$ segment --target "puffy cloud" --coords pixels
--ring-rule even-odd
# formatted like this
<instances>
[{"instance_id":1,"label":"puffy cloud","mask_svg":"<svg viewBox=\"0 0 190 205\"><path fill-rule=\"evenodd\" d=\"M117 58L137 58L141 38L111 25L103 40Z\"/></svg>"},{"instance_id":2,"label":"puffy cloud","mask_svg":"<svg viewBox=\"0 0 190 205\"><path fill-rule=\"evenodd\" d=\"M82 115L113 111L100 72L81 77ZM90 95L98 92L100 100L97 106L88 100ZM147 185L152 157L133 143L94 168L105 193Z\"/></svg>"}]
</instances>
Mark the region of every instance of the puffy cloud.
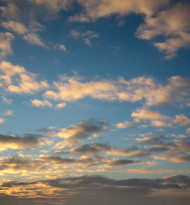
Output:
<instances>
[{"instance_id":1,"label":"puffy cloud","mask_svg":"<svg viewBox=\"0 0 190 205\"><path fill-rule=\"evenodd\" d=\"M75 144L81 143L80 142L81 139L85 139L91 135L92 135L95 133L102 132L100 131L105 131L109 128L107 127L108 123L104 121L99 121L92 119L90 119L79 123L76 125L72 125L68 128L63 128L58 131L55 135L61 138L63 138L66 140L57 143L54 147L54 149L62 149L66 147L71 147Z\"/></svg>"},{"instance_id":2,"label":"puffy cloud","mask_svg":"<svg viewBox=\"0 0 190 205\"><path fill-rule=\"evenodd\" d=\"M44 98L50 99L56 101L75 101L86 97L90 97L96 99L111 101L126 101L135 102L145 100L146 105L151 106L158 106L166 104L181 103L188 99L189 97L190 80L187 78L183 78L179 76L173 76L168 79L168 85L163 85L157 82L153 78L147 77L142 77L134 78L128 81L121 77L117 80L101 80L97 81L81 82L80 78L76 76L72 77L62 76L60 82L54 82L54 88L46 91L43 95Z\"/></svg>"},{"instance_id":3,"label":"puffy cloud","mask_svg":"<svg viewBox=\"0 0 190 205\"><path fill-rule=\"evenodd\" d=\"M12 110L8 110L2 114L4 115L2 116L9 116L13 115L13 111Z\"/></svg>"},{"instance_id":4,"label":"puffy cloud","mask_svg":"<svg viewBox=\"0 0 190 205\"><path fill-rule=\"evenodd\" d=\"M55 1L47 0L29 0L31 3L37 6L43 6L49 10L49 12L56 13L60 11L61 10L66 10L71 7L71 6L73 2L73 0L53 0Z\"/></svg>"},{"instance_id":5,"label":"puffy cloud","mask_svg":"<svg viewBox=\"0 0 190 205\"><path fill-rule=\"evenodd\" d=\"M55 47L60 50L63 51L65 51L66 53L67 49L66 46L63 44L56 44L56 46Z\"/></svg>"},{"instance_id":6,"label":"puffy cloud","mask_svg":"<svg viewBox=\"0 0 190 205\"><path fill-rule=\"evenodd\" d=\"M133 0L126 1L118 0L119 1L113 0L105 0L101 1L93 0L78 0L78 3L82 5L84 9L84 10L81 14L70 18L71 21L78 21L85 22L94 21L100 18L104 17L108 17L114 14L121 15L128 15L132 13L140 14L144 14L148 16L152 16L155 12L157 10L162 6L168 4L169 0L164 1L164 0L158 1L160 2L153 0L141 0L143 1Z\"/></svg>"},{"instance_id":7,"label":"puffy cloud","mask_svg":"<svg viewBox=\"0 0 190 205\"><path fill-rule=\"evenodd\" d=\"M174 120L173 121L174 123L180 126L190 126L190 119L186 116L182 114L180 115L176 115Z\"/></svg>"},{"instance_id":8,"label":"puffy cloud","mask_svg":"<svg viewBox=\"0 0 190 205\"><path fill-rule=\"evenodd\" d=\"M128 128L135 127L136 126L134 122L124 121L126 122L116 124L116 127L119 128Z\"/></svg>"},{"instance_id":9,"label":"puffy cloud","mask_svg":"<svg viewBox=\"0 0 190 205\"><path fill-rule=\"evenodd\" d=\"M133 164L139 163L140 161L131 160L127 159L114 159L109 161L104 165L107 167L112 167L123 166L127 166Z\"/></svg>"},{"instance_id":10,"label":"puffy cloud","mask_svg":"<svg viewBox=\"0 0 190 205\"><path fill-rule=\"evenodd\" d=\"M189 134L190 134L190 128L188 128L187 130L186 128L186 133Z\"/></svg>"},{"instance_id":11,"label":"puffy cloud","mask_svg":"<svg viewBox=\"0 0 190 205\"><path fill-rule=\"evenodd\" d=\"M107 144L103 143L88 143L90 144L85 144L78 147L73 148L65 153L80 154L84 154L97 155L102 153L106 153L108 155L122 156L129 157L147 157L151 155L149 154L147 150L139 149L135 147L130 148L126 149L118 148L120 147L111 146Z\"/></svg>"},{"instance_id":12,"label":"puffy cloud","mask_svg":"<svg viewBox=\"0 0 190 205\"><path fill-rule=\"evenodd\" d=\"M132 202L136 204L142 203L143 204L151 204L155 202L158 204L163 204L166 199L171 205L174 201L178 201L174 204L179 204L184 192L189 192L189 177L183 175L169 176L164 178L152 179L143 178L143 179L134 178L128 179L120 179L120 180L108 178L100 176L88 175L90 176L83 176L62 178L45 180L40 180L28 182L12 181L5 181L0 185L2 193L6 194L6 197L15 195L21 199L30 198L28 199L35 198L34 205L36 202L37 197L40 197L40 204L48 204L56 204L51 200L56 198L56 203L60 203L71 204L75 204L79 201L86 205L90 203L90 204L94 205L98 203L104 202L104 204L114 204L117 202L122 205ZM171 200L171 198L168 198L171 190L175 190L180 192L179 197L175 197L175 200ZM158 192L162 190L168 191L164 198L160 197L154 197L153 194ZM187 204L189 197L187 197L183 204Z\"/></svg>"},{"instance_id":13,"label":"puffy cloud","mask_svg":"<svg viewBox=\"0 0 190 205\"><path fill-rule=\"evenodd\" d=\"M131 115L135 120L136 121L138 122L142 120L153 120L165 118L165 116L164 116L158 112L156 111L150 110L146 110L140 109L142 110L137 110L137 111L132 113Z\"/></svg>"},{"instance_id":14,"label":"puffy cloud","mask_svg":"<svg viewBox=\"0 0 190 205\"><path fill-rule=\"evenodd\" d=\"M52 164L57 167L58 166L64 167L68 167L68 165L72 165L76 167L86 167L97 166L102 160L103 159L99 157L93 158L87 156L83 156L79 158L75 158L71 157L65 158L58 156L53 156L41 155L40 157L41 163L46 164Z\"/></svg>"},{"instance_id":15,"label":"puffy cloud","mask_svg":"<svg viewBox=\"0 0 190 205\"><path fill-rule=\"evenodd\" d=\"M0 58L3 58L12 53L12 50L11 43L14 38L14 37L11 33L7 32L3 33L4 32L0 32Z\"/></svg>"},{"instance_id":16,"label":"puffy cloud","mask_svg":"<svg viewBox=\"0 0 190 205\"><path fill-rule=\"evenodd\" d=\"M177 4L172 6L167 9L160 12L155 16L153 17L146 17L145 19L145 23L140 25L138 29L136 34L139 38L149 40L161 35L165 36L166 40L162 42L157 42L153 44L159 49L159 50L165 52L167 54L166 58L171 58L175 56L177 51L181 48L185 47L188 48L190 47L190 35L189 31L190 25L190 20L189 16L190 8L190 4L186 4L178 3Z\"/></svg>"},{"instance_id":17,"label":"puffy cloud","mask_svg":"<svg viewBox=\"0 0 190 205\"><path fill-rule=\"evenodd\" d=\"M84 22L95 21L100 18L109 17L115 14L119 16L125 16L133 13L138 14L142 14L144 18L145 23L141 24L137 30L136 36L141 39L151 40L156 37L160 36L164 36L166 38L165 41L159 42L155 42L154 45L162 52L166 52L166 58L170 58L174 57L179 49L184 47L189 48L190 46L190 36L189 29L190 25L189 20L190 5L187 3L182 3L170 4L171 0L163 1L147 0L139 1L135 0L131 1L126 1L118 0L120 1L112 0L111 1L105 0L101 1L93 0L78 0L79 4L81 4L83 8L83 12L70 18L71 21L77 21Z\"/></svg>"},{"instance_id":18,"label":"puffy cloud","mask_svg":"<svg viewBox=\"0 0 190 205\"><path fill-rule=\"evenodd\" d=\"M0 118L0 124L4 123L4 119L2 118Z\"/></svg>"},{"instance_id":19,"label":"puffy cloud","mask_svg":"<svg viewBox=\"0 0 190 205\"><path fill-rule=\"evenodd\" d=\"M36 138L37 137L31 136L25 136L23 137L11 135L4 135L0 134L0 151L4 151L8 149L20 149L18 150L25 149L33 149L37 147L40 143L39 142Z\"/></svg>"},{"instance_id":20,"label":"puffy cloud","mask_svg":"<svg viewBox=\"0 0 190 205\"><path fill-rule=\"evenodd\" d=\"M45 106L49 107L52 107L52 104L47 100L42 101L37 99L35 99L31 100L31 102L32 106L39 107L47 107Z\"/></svg>"},{"instance_id":21,"label":"puffy cloud","mask_svg":"<svg viewBox=\"0 0 190 205\"><path fill-rule=\"evenodd\" d=\"M176 117L171 117L160 114L158 111L148 110L141 109L137 109L136 111L131 114L131 115L134 119L136 122L145 121L150 121L152 126L157 127L171 127L174 125L172 124L177 124L179 126L189 126L190 124L190 119L186 116L182 114L178 115L174 116Z\"/></svg>"},{"instance_id":22,"label":"puffy cloud","mask_svg":"<svg viewBox=\"0 0 190 205\"><path fill-rule=\"evenodd\" d=\"M173 124L169 123L163 121L155 120L151 122L152 124L152 126L157 127L172 127L172 125Z\"/></svg>"},{"instance_id":23,"label":"puffy cloud","mask_svg":"<svg viewBox=\"0 0 190 205\"><path fill-rule=\"evenodd\" d=\"M56 105L57 110L58 109L61 109L65 107L66 105L66 103L60 103Z\"/></svg>"},{"instance_id":24,"label":"puffy cloud","mask_svg":"<svg viewBox=\"0 0 190 205\"><path fill-rule=\"evenodd\" d=\"M9 21L5 22L2 22L2 26L7 29L15 32L19 34L23 34L22 35L28 32L28 30L25 26L25 25L19 22L13 21Z\"/></svg>"},{"instance_id":25,"label":"puffy cloud","mask_svg":"<svg viewBox=\"0 0 190 205\"><path fill-rule=\"evenodd\" d=\"M27 70L23 67L9 63L9 62L4 61L0 63L0 72L1 74L0 79L0 83L2 84L1 88L2 86L7 92L14 93L23 94L21 93L31 94L37 91L39 91L43 89L48 87L48 85L46 81L36 81L36 74L26 71Z\"/></svg>"},{"instance_id":26,"label":"puffy cloud","mask_svg":"<svg viewBox=\"0 0 190 205\"><path fill-rule=\"evenodd\" d=\"M138 173L149 174L164 173L174 173L175 171L176 170L162 169L152 169L148 168L150 169L144 168L140 168L138 169L127 169L128 172L133 173Z\"/></svg>"},{"instance_id":27,"label":"puffy cloud","mask_svg":"<svg viewBox=\"0 0 190 205\"><path fill-rule=\"evenodd\" d=\"M9 104L9 106L12 102L12 99L9 99L4 96L1 97L3 103Z\"/></svg>"},{"instance_id":28,"label":"puffy cloud","mask_svg":"<svg viewBox=\"0 0 190 205\"><path fill-rule=\"evenodd\" d=\"M42 41L38 35L39 34L34 33L30 33L25 35L24 34L24 39L28 41L29 43L41 46L41 47L45 47L45 43Z\"/></svg>"}]
</instances>

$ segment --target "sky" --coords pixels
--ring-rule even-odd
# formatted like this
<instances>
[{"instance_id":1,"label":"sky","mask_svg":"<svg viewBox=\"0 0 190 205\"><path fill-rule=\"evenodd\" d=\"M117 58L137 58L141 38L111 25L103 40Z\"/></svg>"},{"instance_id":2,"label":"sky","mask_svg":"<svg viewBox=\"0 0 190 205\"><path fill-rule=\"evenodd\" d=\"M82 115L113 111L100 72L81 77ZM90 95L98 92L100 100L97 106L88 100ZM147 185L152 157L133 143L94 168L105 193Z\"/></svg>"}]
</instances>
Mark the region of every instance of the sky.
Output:
<instances>
[{"instance_id":1,"label":"sky","mask_svg":"<svg viewBox=\"0 0 190 205\"><path fill-rule=\"evenodd\" d=\"M188 205L190 198L190 72L190 2L185 0L61 0L0 0L0 205L48 205L124 205L128 204L133 205L161 205Z\"/></svg>"}]
</instances>

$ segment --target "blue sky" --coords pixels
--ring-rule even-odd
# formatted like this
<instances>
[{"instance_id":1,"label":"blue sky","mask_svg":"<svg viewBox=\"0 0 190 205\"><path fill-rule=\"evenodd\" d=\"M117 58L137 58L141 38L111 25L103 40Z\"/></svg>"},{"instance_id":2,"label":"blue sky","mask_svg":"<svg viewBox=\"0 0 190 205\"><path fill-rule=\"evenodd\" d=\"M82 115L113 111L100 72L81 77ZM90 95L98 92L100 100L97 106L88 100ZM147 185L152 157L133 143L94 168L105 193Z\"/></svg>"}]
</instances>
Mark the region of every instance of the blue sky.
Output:
<instances>
[{"instance_id":1,"label":"blue sky","mask_svg":"<svg viewBox=\"0 0 190 205\"><path fill-rule=\"evenodd\" d=\"M190 158L190 75L189 71L190 23L189 13L190 5L188 1L163 0L159 1L151 0L104 0L100 1L96 0L0 0L0 18L0 125L0 203L5 204L19 204L43 205L48 203L52 205L59 204L73 205L78 204L128 204L178 204L187 205L189 200L190 182L189 162Z\"/></svg>"}]
</instances>

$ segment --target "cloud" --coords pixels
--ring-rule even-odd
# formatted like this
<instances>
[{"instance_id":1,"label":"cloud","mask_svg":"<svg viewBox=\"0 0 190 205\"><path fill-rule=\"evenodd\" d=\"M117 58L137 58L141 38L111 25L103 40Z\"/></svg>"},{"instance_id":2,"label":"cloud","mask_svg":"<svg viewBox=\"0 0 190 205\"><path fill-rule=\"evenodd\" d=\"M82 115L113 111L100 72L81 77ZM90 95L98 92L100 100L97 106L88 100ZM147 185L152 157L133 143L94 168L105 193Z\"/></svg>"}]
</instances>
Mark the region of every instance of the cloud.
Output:
<instances>
[{"instance_id":1,"label":"cloud","mask_svg":"<svg viewBox=\"0 0 190 205\"><path fill-rule=\"evenodd\" d=\"M126 122L116 124L116 127L120 129L121 128L128 128L135 127L136 126L134 122L124 121Z\"/></svg>"},{"instance_id":2,"label":"cloud","mask_svg":"<svg viewBox=\"0 0 190 205\"><path fill-rule=\"evenodd\" d=\"M9 99L4 96L1 97L3 103L10 104L8 105L12 104L12 99Z\"/></svg>"},{"instance_id":3,"label":"cloud","mask_svg":"<svg viewBox=\"0 0 190 205\"><path fill-rule=\"evenodd\" d=\"M36 74L29 72L23 67L9 63L9 62L4 61L0 63L0 71L1 75L0 78L0 82L2 86L6 91L10 93L24 94L31 94L33 93L41 90L48 87L48 85L46 81L36 81Z\"/></svg>"},{"instance_id":4,"label":"cloud","mask_svg":"<svg viewBox=\"0 0 190 205\"><path fill-rule=\"evenodd\" d=\"M58 109L61 109L65 107L66 105L66 103L60 103L56 105L57 110Z\"/></svg>"},{"instance_id":5,"label":"cloud","mask_svg":"<svg viewBox=\"0 0 190 205\"><path fill-rule=\"evenodd\" d=\"M138 102L144 100L147 106L159 106L167 104L180 103L185 103L189 97L189 93L190 81L188 78L183 78L179 76L173 76L168 79L168 84L164 85L155 81L155 79L148 77L142 77L134 78L128 81L121 77L117 80L103 80L95 81L81 82L81 78L77 76L72 77L64 76L60 78L60 81L53 83L53 87L51 90L47 90L43 95L43 97L50 100L67 102L79 100L88 97L95 99L110 101L121 101Z\"/></svg>"},{"instance_id":6,"label":"cloud","mask_svg":"<svg viewBox=\"0 0 190 205\"><path fill-rule=\"evenodd\" d=\"M171 58L175 56L176 56L177 51L181 48L189 48L190 46L190 35L189 31L190 25L189 20L190 4L186 4L178 3L174 5L172 5L168 8L158 13L157 14L156 16L152 17L146 17L145 19L145 23L140 25L136 33L137 37L143 39L150 40L158 36L162 36L166 37L166 41L158 42L154 43L154 47L155 46L161 51L166 53L166 58Z\"/></svg>"},{"instance_id":7,"label":"cloud","mask_svg":"<svg viewBox=\"0 0 190 205\"><path fill-rule=\"evenodd\" d=\"M146 0L140 1L135 0L131 1L126 1L118 0L120 1L113 0L109 1L105 0L101 1L93 0L92 1L78 0L78 3L82 5L83 10L80 14L70 17L70 21L91 22L95 21L101 18L109 17L115 15L122 17L132 14L141 14L145 22L141 24L138 28L136 32L136 36L140 39L151 40L157 37L161 36L166 39L163 41L157 41L153 43L160 51L165 53L168 59L172 58L176 55L178 50L182 48L190 48L190 36L189 29L190 25L189 20L190 4L186 3L174 3L169 0L165 1Z\"/></svg>"},{"instance_id":8,"label":"cloud","mask_svg":"<svg viewBox=\"0 0 190 205\"><path fill-rule=\"evenodd\" d=\"M67 52L67 49L65 45L63 44L56 44L55 48L56 48L62 51Z\"/></svg>"},{"instance_id":9,"label":"cloud","mask_svg":"<svg viewBox=\"0 0 190 205\"><path fill-rule=\"evenodd\" d=\"M136 121L138 122L142 120L153 120L165 118L165 116L161 115L159 112L151 110L146 110L140 109L142 110L137 110L137 111L132 113L131 115L135 120Z\"/></svg>"},{"instance_id":10,"label":"cloud","mask_svg":"<svg viewBox=\"0 0 190 205\"><path fill-rule=\"evenodd\" d=\"M3 58L10 54L12 54L12 50L11 43L14 38L14 35L8 32L2 33L4 32L0 32L0 58Z\"/></svg>"},{"instance_id":11,"label":"cloud","mask_svg":"<svg viewBox=\"0 0 190 205\"><path fill-rule=\"evenodd\" d=\"M80 140L85 139L91 135L95 134L93 133L98 133L102 131L106 131L108 128L108 123L105 121L100 121L92 119L90 119L79 123L75 125L71 125L69 128L65 128L59 129L59 130L55 135L61 138L63 138L66 140L57 143L54 147L54 149L62 149L66 147L71 147L75 144L81 143L80 142Z\"/></svg>"},{"instance_id":12,"label":"cloud","mask_svg":"<svg viewBox=\"0 0 190 205\"><path fill-rule=\"evenodd\" d=\"M190 134L190 128L187 128L186 131L187 134Z\"/></svg>"},{"instance_id":13,"label":"cloud","mask_svg":"<svg viewBox=\"0 0 190 205\"><path fill-rule=\"evenodd\" d=\"M133 164L139 163L140 161L131 160L127 159L114 159L109 161L104 165L107 167L114 167L123 166L127 166Z\"/></svg>"},{"instance_id":14,"label":"cloud","mask_svg":"<svg viewBox=\"0 0 190 205\"><path fill-rule=\"evenodd\" d=\"M46 8L50 12L53 14L54 14L60 11L61 10L67 10L72 6L73 0L53 0L55 1L47 0L29 0L31 3L37 6L42 6Z\"/></svg>"},{"instance_id":15,"label":"cloud","mask_svg":"<svg viewBox=\"0 0 190 205\"><path fill-rule=\"evenodd\" d=\"M186 116L182 114L180 115L176 115L174 120L173 121L174 123L180 126L190 126L190 119Z\"/></svg>"},{"instance_id":16,"label":"cloud","mask_svg":"<svg viewBox=\"0 0 190 205\"><path fill-rule=\"evenodd\" d=\"M94 31L89 30L84 32L82 31L75 30L71 30L70 33L71 36L75 39L81 38L85 44L89 45L90 47L91 43L91 40L98 37L99 36L98 33L97 33Z\"/></svg>"},{"instance_id":17,"label":"cloud","mask_svg":"<svg viewBox=\"0 0 190 205\"><path fill-rule=\"evenodd\" d=\"M52 104L47 100L42 101L37 99L35 99L31 100L31 102L32 106L39 107L47 107L45 106L49 107L52 107Z\"/></svg>"},{"instance_id":18,"label":"cloud","mask_svg":"<svg viewBox=\"0 0 190 205\"><path fill-rule=\"evenodd\" d=\"M42 41L38 35L39 34L34 33L31 33L24 35L24 39L30 43L33 44L43 47L45 47L45 43Z\"/></svg>"},{"instance_id":19,"label":"cloud","mask_svg":"<svg viewBox=\"0 0 190 205\"><path fill-rule=\"evenodd\" d=\"M41 155L40 157L41 163L46 164L52 164L57 167L59 166L62 167L67 167L72 165L76 167L86 167L97 166L102 160L103 159L99 157L93 158L87 156L83 156L80 158L76 158L70 157L66 158L58 156L53 156Z\"/></svg>"},{"instance_id":20,"label":"cloud","mask_svg":"<svg viewBox=\"0 0 190 205\"><path fill-rule=\"evenodd\" d=\"M83 8L83 12L80 14L70 18L71 21L77 21L84 22L95 21L100 18L106 17L110 17L110 16L115 14L117 15L124 16L128 15L132 13L139 14L144 14L147 16L152 16L155 12L157 10L161 7L168 4L169 2L168 0L164 1L162 0L158 2L154 0L143 0L139 2L138 0L132 0L126 1L118 0L120 1L112 0L109 1L105 0L101 1L93 0L78 0L78 2Z\"/></svg>"},{"instance_id":21,"label":"cloud","mask_svg":"<svg viewBox=\"0 0 190 205\"><path fill-rule=\"evenodd\" d=\"M1 115L5 116L9 116L13 115L13 111L12 110L8 110Z\"/></svg>"},{"instance_id":22,"label":"cloud","mask_svg":"<svg viewBox=\"0 0 190 205\"><path fill-rule=\"evenodd\" d=\"M0 134L0 151L4 151L8 149L16 149L21 150L32 149L36 148L39 144L39 141L33 136L25 136L23 137L11 135L4 135Z\"/></svg>"},{"instance_id":23,"label":"cloud","mask_svg":"<svg viewBox=\"0 0 190 205\"><path fill-rule=\"evenodd\" d=\"M0 117L0 124L3 124L4 123L4 119Z\"/></svg>"},{"instance_id":24,"label":"cloud","mask_svg":"<svg viewBox=\"0 0 190 205\"><path fill-rule=\"evenodd\" d=\"M147 122L145 121L150 121L152 126L155 127L172 127L172 126L171 122L170 124L171 118L167 116L165 116L161 114L157 111L151 110L137 109L136 111L131 114L131 115L134 119L138 123L142 121Z\"/></svg>"},{"instance_id":25,"label":"cloud","mask_svg":"<svg viewBox=\"0 0 190 205\"><path fill-rule=\"evenodd\" d=\"M176 170L164 169L151 169L143 168L139 168L137 169L127 169L128 172L133 173L137 173L150 174L165 173L174 173L175 171Z\"/></svg>"},{"instance_id":26,"label":"cloud","mask_svg":"<svg viewBox=\"0 0 190 205\"><path fill-rule=\"evenodd\" d=\"M143 179L134 178L128 179L120 179L122 180L108 178L101 176L88 175L90 176L83 176L62 178L45 180L40 180L28 182L16 181L4 181L0 186L2 193L4 193L7 198L17 196L21 201L26 198L31 199L35 199L32 204L36 204L39 199L41 205L48 204L55 204L55 200L56 198L56 203L61 204L64 200L64 204L69 205L77 204L77 200L78 201L85 205L90 204L94 205L98 203L109 204L111 205L117 203L123 205L127 203L144 204L162 204L167 200L168 204L172 204L176 205L180 203L185 205L189 199L188 196L185 201L181 201L182 197L185 192L189 192L189 177L183 175L169 176L164 178L152 179L143 178ZM154 194L159 192L163 190L168 193L162 199L161 194L159 197L155 197ZM174 198L170 196L173 190L178 191L179 196ZM16 204L18 199L15 199Z\"/></svg>"},{"instance_id":27,"label":"cloud","mask_svg":"<svg viewBox=\"0 0 190 205\"><path fill-rule=\"evenodd\" d=\"M135 147L130 148L126 149L118 148L120 147L111 146L107 144L103 143L88 143L90 144L85 144L78 147L75 147L65 153L79 154L83 154L96 155L103 153L105 153L108 155L122 156L133 157L147 157L151 155L149 154L147 150L139 149Z\"/></svg>"},{"instance_id":28,"label":"cloud","mask_svg":"<svg viewBox=\"0 0 190 205\"><path fill-rule=\"evenodd\" d=\"M172 127L174 123L175 124L179 126L189 126L190 124L190 119L186 116L184 114L176 115L175 117L171 117L160 114L158 111L150 110L141 109L137 109L136 111L131 114L131 115L134 119L136 122L145 121L143 122L150 121L152 126L157 127Z\"/></svg>"},{"instance_id":29,"label":"cloud","mask_svg":"<svg viewBox=\"0 0 190 205\"><path fill-rule=\"evenodd\" d=\"M2 22L2 26L8 30L10 30L19 34L23 35L28 32L28 30L25 26L25 25L19 22L13 21L8 21L6 22Z\"/></svg>"}]
</instances>

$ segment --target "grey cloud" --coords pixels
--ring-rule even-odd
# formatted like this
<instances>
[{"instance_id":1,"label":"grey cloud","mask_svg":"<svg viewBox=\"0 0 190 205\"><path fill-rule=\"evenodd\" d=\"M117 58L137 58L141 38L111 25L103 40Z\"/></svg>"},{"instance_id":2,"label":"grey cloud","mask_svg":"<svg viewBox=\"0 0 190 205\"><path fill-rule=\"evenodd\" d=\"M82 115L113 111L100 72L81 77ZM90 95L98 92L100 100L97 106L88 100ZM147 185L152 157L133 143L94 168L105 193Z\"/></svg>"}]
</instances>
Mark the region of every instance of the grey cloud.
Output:
<instances>
[{"instance_id":1,"label":"grey cloud","mask_svg":"<svg viewBox=\"0 0 190 205\"><path fill-rule=\"evenodd\" d=\"M17 187L17 189L22 188L22 192L25 193L35 192L40 194L40 200L40 204L44 205L48 203L52 205L59 204L63 203L67 205L75 205L79 202L85 205L89 204L89 203L94 205L98 203L99 204L114 205L116 202L122 205L128 203L134 205L141 204L145 205L150 204L157 204L155 205L163 204L167 198L167 205L175 205L179 204L186 205L189 199L190 198L183 198L176 196L175 199L175 203L172 202L174 198L170 198L171 196L166 195L164 199L160 197L151 196L152 193L158 192L162 190L181 190L181 192L188 192L188 186L190 179L188 176L172 176L164 178L153 179L139 178L125 179L119 180L107 178L106 177L89 175L89 176L70 177L66 178L60 178L48 180L41 180L30 182L24 182L14 181L4 182L0 185L0 189L6 189ZM42 191L48 186L48 190L54 190L51 195ZM39 199L36 197L32 204L36 204ZM3 197L12 198L6 194L5 194L0 196L2 198ZM23 195L19 200L26 200ZM38 186L38 184L43 184L43 186ZM30 188L29 185L32 185L33 188ZM29 196L28 198L32 200ZM17 204L17 199L15 203Z\"/></svg>"},{"instance_id":2,"label":"grey cloud","mask_svg":"<svg viewBox=\"0 0 190 205\"><path fill-rule=\"evenodd\" d=\"M106 166L114 167L121 166L127 166L133 164L139 163L140 161L131 160L127 159L115 159L108 161L106 164Z\"/></svg>"},{"instance_id":3,"label":"grey cloud","mask_svg":"<svg viewBox=\"0 0 190 205\"><path fill-rule=\"evenodd\" d=\"M0 150L5 150L10 148L11 149L33 149L37 147L38 144L39 146L39 140L35 137L37 136L30 135L22 136L24 137L9 135L4 135L0 134L0 146L1 144Z\"/></svg>"}]
</instances>

